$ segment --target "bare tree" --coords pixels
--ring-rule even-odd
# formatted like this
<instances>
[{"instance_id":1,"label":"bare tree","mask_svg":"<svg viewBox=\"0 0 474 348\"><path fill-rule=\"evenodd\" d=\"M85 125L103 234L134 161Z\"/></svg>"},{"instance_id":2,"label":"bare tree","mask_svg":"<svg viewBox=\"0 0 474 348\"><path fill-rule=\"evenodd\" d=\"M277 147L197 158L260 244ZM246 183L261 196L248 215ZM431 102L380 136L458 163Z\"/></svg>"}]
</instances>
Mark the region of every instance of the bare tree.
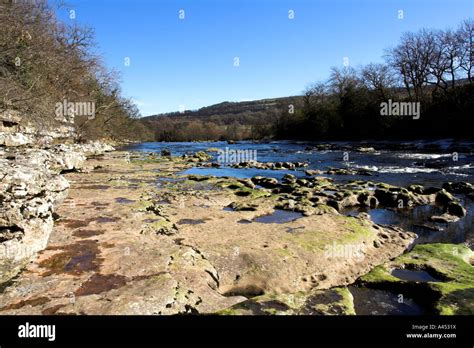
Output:
<instances>
[{"instance_id":1,"label":"bare tree","mask_svg":"<svg viewBox=\"0 0 474 348\"><path fill-rule=\"evenodd\" d=\"M328 82L329 89L333 92L342 97L349 89L358 87L360 83L357 73L355 69L351 67L342 67L344 68L331 67L330 72L330 76Z\"/></svg>"},{"instance_id":2,"label":"bare tree","mask_svg":"<svg viewBox=\"0 0 474 348\"><path fill-rule=\"evenodd\" d=\"M431 74L430 65L436 52L436 36L434 32L426 30L422 30L417 33L406 33L402 36L400 44L389 51L387 55L388 63L398 71L409 96L417 101L423 100L425 93L424 88Z\"/></svg>"},{"instance_id":3,"label":"bare tree","mask_svg":"<svg viewBox=\"0 0 474 348\"><path fill-rule=\"evenodd\" d=\"M304 106L305 111L308 112L313 109L319 104L323 102L329 94L328 87L325 83L321 82L316 83L312 84L307 87L304 92L303 98Z\"/></svg>"},{"instance_id":4,"label":"bare tree","mask_svg":"<svg viewBox=\"0 0 474 348\"><path fill-rule=\"evenodd\" d=\"M461 25L457 31L456 35L459 41L460 50L459 61L459 67L463 70L467 77L469 82L472 83L473 81L474 52L474 21L471 19L466 19Z\"/></svg>"},{"instance_id":5,"label":"bare tree","mask_svg":"<svg viewBox=\"0 0 474 348\"><path fill-rule=\"evenodd\" d=\"M375 91L380 99L387 99L388 95L390 89L394 87L396 83L396 78L392 69L388 65L380 63L371 63L361 68L360 74L363 84L369 89Z\"/></svg>"}]
</instances>

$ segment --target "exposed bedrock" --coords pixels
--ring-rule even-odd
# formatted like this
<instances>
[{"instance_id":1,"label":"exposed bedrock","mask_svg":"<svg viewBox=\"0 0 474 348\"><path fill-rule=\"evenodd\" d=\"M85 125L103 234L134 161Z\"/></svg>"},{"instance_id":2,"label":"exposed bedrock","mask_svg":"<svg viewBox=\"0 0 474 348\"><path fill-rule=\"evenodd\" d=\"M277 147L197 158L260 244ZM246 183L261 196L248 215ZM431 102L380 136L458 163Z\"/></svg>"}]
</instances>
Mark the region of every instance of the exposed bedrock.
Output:
<instances>
[{"instance_id":1,"label":"exposed bedrock","mask_svg":"<svg viewBox=\"0 0 474 348\"><path fill-rule=\"evenodd\" d=\"M62 172L82 169L87 156L99 154L104 151L113 150L110 146L97 143L88 143L90 144L58 145L47 148L36 148L6 147L0 148L0 284L11 278L39 251L45 248L53 227L54 213L55 207L63 201L68 193L69 183L61 174ZM2 133L0 137L6 134Z\"/></svg>"}]
</instances>

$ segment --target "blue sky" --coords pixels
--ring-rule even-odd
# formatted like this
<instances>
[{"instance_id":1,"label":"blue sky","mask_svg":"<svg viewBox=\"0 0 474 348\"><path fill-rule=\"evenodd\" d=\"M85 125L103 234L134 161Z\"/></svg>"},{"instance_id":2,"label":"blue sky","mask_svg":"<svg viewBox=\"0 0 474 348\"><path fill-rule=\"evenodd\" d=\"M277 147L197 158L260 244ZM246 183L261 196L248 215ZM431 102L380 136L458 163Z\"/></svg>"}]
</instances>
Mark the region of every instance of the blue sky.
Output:
<instances>
[{"instance_id":1,"label":"blue sky","mask_svg":"<svg viewBox=\"0 0 474 348\"><path fill-rule=\"evenodd\" d=\"M348 57L350 65L355 67L371 62L381 61L385 48L395 45L403 32L417 30L424 27L440 29L457 26L463 18L474 17L474 0L253 0L67 0L68 8L60 10L59 17L66 22L74 21L95 28L98 50L107 66L120 72L123 94L135 100L144 116L164 112L177 111L181 108L192 109L225 101L251 100L300 94L309 83L327 78L330 66L342 66L344 57ZM69 18L69 9L74 9L76 17L73 21ZM180 10L184 10L185 20L179 18ZM289 18L289 10L294 10L294 19ZM399 10L403 10L403 19L398 18ZM239 60L239 66L234 66L236 56ZM131 65L124 64L128 56Z\"/></svg>"}]
</instances>

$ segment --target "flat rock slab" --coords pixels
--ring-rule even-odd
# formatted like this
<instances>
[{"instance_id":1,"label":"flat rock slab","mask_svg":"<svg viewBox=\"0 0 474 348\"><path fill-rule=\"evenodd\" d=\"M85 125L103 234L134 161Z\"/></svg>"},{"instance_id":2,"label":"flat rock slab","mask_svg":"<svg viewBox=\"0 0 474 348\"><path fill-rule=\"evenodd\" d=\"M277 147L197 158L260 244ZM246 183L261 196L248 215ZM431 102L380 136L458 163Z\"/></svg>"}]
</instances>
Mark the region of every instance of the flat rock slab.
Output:
<instances>
[{"instance_id":1,"label":"flat rock slab","mask_svg":"<svg viewBox=\"0 0 474 348\"><path fill-rule=\"evenodd\" d=\"M400 230L378 226L365 217L347 217L334 213L308 216L284 223L257 223L254 218L274 212L272 197L236 197L231 190L178 177L176 173L188 167L186 162L174 159L155 158L151 160L130 159L128 153L114 152L87 161L87 165L96 169L88 173L69 173L65 175L71 184L68 197L57 211L60 219L56 221L48 246L19 275L0 290L0 314L151 314L210 313L222 311L255 296L314 291L349 284L375 267L401 254L414 239L414 235ZM237 199L246 204L257 204L254 211L230 211L223 209ZM244 219L252 222L246 224L238 223ZM184 221L199 221L199 223L181 223Z\"/></svg>"}]
</instances>

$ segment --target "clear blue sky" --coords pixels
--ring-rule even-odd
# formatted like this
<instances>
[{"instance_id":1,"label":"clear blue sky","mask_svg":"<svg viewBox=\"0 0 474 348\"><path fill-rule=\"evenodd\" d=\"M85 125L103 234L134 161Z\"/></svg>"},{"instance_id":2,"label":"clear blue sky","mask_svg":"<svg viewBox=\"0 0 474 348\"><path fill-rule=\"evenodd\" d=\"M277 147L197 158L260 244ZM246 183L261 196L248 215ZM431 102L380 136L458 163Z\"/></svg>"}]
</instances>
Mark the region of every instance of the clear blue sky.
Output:
<instances>
[{"instance_id":1,"label":"clear blue sky","mask_svg":"<svg viewBox=\"0 0 474 348\"><path fill-rule=\"evenodd\" d=\"M120 71L124 95L135 100L144 116L159 113L179 110L180 105L192 109L225 101L241 101L300 94L310 82L327 78L330 66L342 66L344 57L348 57L351 67L381 60L385 48L395 45L403 32L417 30L422 27L439 29L457 26L462 19L474 16L474 0L247 0L67 0L69 8L76 10L76 22L95 28L98 51L103 57L106 66ZM61 19L70 22L68 10L64 9L58 14ZM178 19L180 9L185 10L185 20ZM240 67L234 67L234 57L239 57ZM288 19L288 10L294 10L294 19ZM398 10L403 10L404 19L398 19ZM124 64L126 56L130 58L130 67Z\"/></svg>"}]
</instances>

